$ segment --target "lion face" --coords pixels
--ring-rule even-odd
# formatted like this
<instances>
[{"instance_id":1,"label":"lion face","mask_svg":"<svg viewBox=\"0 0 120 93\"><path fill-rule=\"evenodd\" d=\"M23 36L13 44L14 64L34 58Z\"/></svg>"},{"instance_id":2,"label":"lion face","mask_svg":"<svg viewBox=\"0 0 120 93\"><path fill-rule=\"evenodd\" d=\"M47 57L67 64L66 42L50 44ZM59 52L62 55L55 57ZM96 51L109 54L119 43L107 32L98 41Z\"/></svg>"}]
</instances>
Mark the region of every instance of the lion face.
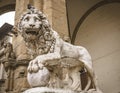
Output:
<instances>
[{"instance_id":1,"label":"lion face","mask_svg":"<svg viewBox=\"0 0 120 93\"><path fill-rule=\"evenodd\" d=\"M30 10L24 13L21 17L19 21L17 30L19 31L25 42L28 54L30 54L33 58L37 55L44 54L49 52L53 52L54 50L54 45L56 41L53 34L53 31L50 24L49 23L49 22L46 17L43 13L35 9L30 9Z\"/></svg>"},{"instance_id":2,"label":"lion face","mask_svg":"<svg viewBox=\"0 0 120 93\"><path fill-rule=\"evenodd\" d=\"M42 25L42 21L39 15L35 13L29 13L31 14L28 13L22 17L20 25L21 25L22 31L21 31L24 38L28 38L30 40L36 40L42 33L42 29L41 31Z\"/></svg>"}]
</instances>

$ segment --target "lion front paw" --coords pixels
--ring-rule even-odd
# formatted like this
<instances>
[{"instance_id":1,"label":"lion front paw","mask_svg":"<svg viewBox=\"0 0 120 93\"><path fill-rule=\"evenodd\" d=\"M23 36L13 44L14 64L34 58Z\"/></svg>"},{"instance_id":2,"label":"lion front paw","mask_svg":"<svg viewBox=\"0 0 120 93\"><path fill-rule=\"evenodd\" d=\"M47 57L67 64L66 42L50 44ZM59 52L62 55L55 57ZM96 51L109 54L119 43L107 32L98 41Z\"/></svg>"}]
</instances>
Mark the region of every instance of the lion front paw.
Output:
<instances>
[{"instance_id":1,"label":"lion front paw","mask_svg":"<svg viewBox=\"0 0 120 93\"><path fill-rule=\"evenodd\" d=\"M39 69L43 69L44 65L40 62L37 60L35 59L31 61L30 62L28 66L28 72L30 73L34 73L38 72Z\"/></svg>"}]
</instances>

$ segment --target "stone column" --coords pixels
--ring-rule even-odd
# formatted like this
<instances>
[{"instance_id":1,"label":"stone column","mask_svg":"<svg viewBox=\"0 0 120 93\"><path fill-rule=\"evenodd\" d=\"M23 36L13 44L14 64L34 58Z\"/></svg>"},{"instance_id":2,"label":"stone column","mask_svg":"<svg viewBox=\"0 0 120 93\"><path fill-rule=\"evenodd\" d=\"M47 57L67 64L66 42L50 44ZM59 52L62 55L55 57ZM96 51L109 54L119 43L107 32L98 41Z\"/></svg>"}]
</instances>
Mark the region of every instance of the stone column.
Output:
<instances>
[{"instance_id":1,"label":"stone column","mask_svg":"<svg viewBox=\"0 0 120 93\"><path fill-rule=\"evenodd\" d=\"M67 14L66 16L66 6L65 2L66 4L65 0L43 0L43 11L47 16L51 25L52 25L53 29L58 32L61 36L63 38L67 36L69 36L68 31Z\"/></svg>"},{"instance_id":2,"label":"stone column","mask_svg":"<svg viewBox=\"0 0 120 93\"><path fill-rule=\"evenodd\" d=\"M53 14L52 7L52 0L43 0L43 11L47 17L51 25L51 27L53 22L52 17L53 17L52 14Z\"/></svg>"},{"instance_id":3,"label":"stone column","mask_svg":"<svg viewBox=\"0 0 120 93\"><path fill-rule=\"evenodd\" d=\"M68 31L67 14L66 16L66 6L65 2L66 4L65 0L52 0L52 8L51 6L52 10L52 25L53 29L57 31L62 37L63 38L67 36L69 36Z\"/></svg>"},{"instance_id":4,"label":"stone column","mask_svg":"<svg viewBox=\"0 0 120 93\"><path fill-rule=\"evenodd\" d=\"M33 0L33 4L35 8L43 12L43 0ZM50 0L48 0L48 1L49 1Z\"/></svg>"},{"instance_id":5,"label":"stone column","mask_svg":"<svg viewBox=\"0 0 120 93\"><path fill-rule=\"evenodd\" d=\"M27 7L26 9L27 5L28 3L29 5L29 0L16 0L16 5L15 12L16 10L15 15L15 25L16 25L21 15L25 10L26 12Z\"/></svg>"}]
</instances>

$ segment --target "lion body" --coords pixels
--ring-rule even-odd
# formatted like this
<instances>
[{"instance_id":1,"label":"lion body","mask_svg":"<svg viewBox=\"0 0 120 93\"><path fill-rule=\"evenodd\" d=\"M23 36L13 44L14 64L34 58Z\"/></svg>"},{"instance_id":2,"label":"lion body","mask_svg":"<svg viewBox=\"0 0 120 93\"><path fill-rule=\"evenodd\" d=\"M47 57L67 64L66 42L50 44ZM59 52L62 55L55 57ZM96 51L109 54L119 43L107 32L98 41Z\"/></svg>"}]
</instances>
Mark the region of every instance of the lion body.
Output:
<instances>
[{"instance_id":1,"label":"lion body","mask_svg":"<svg viewBox=\"0 0 120 93\"><path fill-rule=\"evenodd\" d=\"M46 61L47 62L50 60L60 59L66 57L68 57L73 58L78 60L84 64L84 68L87 70L89 77L90 77L93 84L96 89L98 89L97 81L96 80L93 70L91 57L87 50L84 47L80 46L76 46L62 40L56 31L53 30L50 25L44 14L36 10L32 11L30 11L24 14L21 18L19 23L19 27L18 27L26 43L26 45L30 54L32 55L34 59L31 61L30 62L28 68L28 73L34 73L38 72L44 65ZM31 81L29 80L28 80L29 82Z\"/></svg>"}]
</instances>

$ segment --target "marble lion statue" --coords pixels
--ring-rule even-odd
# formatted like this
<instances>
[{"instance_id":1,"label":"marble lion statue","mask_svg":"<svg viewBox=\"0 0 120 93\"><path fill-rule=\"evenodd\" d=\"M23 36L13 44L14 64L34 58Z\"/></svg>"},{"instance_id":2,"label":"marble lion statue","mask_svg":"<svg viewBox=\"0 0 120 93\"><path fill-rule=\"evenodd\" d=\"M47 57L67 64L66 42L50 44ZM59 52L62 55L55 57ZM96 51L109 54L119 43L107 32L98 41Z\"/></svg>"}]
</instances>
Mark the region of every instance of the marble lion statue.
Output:
<instances>
[{"instance_id":1,"label":"marble lion statue","mask_svg":"<svg viewBox=\"0 0 120 93\"><path fill-rule=\"evenodd\" d=\"M54 31L49 23L49 22L44 14L33 7L30 7L30 9L22 15L18 24L18 29L22 36L26 44L28 52L31 56L32 60L29 62L28 71L30 73L35 73L37 72L45 66L49 60L60 59L66 57L74 58L78 60L84 64L84 68L85 68L95 89L97 90L95 91L99 91L99 86L98 88L97 80L94 73L92 63L91 57L87 50L84 47L80 46L76 46L64 41L59 35L56 31Z\"/></svg>"}]
</instances>

